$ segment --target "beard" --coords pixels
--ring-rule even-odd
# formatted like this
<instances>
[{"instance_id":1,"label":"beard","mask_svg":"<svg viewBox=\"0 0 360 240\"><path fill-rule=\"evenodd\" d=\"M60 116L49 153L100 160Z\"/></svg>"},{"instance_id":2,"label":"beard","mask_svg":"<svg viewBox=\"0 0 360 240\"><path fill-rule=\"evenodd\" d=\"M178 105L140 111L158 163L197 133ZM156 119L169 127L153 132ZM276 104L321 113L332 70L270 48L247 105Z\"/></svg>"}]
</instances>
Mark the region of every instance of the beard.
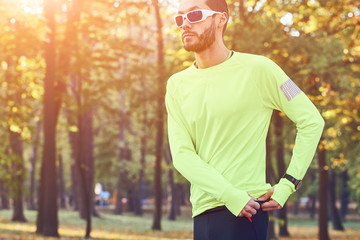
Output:
<instances>
[{"instance_id":1,"label":"beard","mask_svg":"<svg viewBox=\"0 0 360 240\"><path fill-rule=\"evenodd\" d=\"M213 25L214 21L209 28L205 29L203 33L199 35L196 33L192 33L191 31L191 34L195 35L193 38L197 37L198 41L194 43L187 43L185 42L183 37L182 40L184 45L184 49L187 51L192 52L201 52L205 50L215 42L215 25L214 23Z\"/></svg>"}]
</instances>

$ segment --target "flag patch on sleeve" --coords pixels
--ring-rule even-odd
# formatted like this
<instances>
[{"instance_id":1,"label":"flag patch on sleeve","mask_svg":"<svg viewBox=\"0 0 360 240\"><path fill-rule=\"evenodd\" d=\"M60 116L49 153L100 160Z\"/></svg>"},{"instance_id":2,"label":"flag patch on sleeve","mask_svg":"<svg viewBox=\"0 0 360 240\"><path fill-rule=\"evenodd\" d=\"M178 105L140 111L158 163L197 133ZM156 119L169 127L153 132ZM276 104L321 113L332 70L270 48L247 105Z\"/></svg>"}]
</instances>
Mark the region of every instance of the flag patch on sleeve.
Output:
<instances>
[{"instance_id":1,"label":"flag patch on sleeve","mask_svg":"<svg viewBox=\"0 0 360 240\"><path fill-rule=\"evenodd\" d=\"M296 97L298 94L302 92L300 88L290 79L287 80L287 81L280 86L280 88L283 93L287 99L289 101Z\"/></svg>"}]
</instances>

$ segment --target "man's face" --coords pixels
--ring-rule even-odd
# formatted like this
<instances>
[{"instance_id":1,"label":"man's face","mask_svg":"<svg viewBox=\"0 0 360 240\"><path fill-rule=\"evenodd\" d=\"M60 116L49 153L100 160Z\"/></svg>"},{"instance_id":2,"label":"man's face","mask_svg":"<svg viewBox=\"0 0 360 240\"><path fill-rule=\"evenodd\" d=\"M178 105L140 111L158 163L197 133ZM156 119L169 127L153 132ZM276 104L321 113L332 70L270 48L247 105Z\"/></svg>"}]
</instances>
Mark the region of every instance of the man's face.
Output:
<instances>
[{"instance_id":1,"label":"man's face","mask_svg":"<svg viewBox=\"0 0 360 240\"><path fill-rule=\"evenodd\" d=\"M198 52L203 51L213 44L215 40L215 28L214 17L210 16L203 21L195 23L190 23L186 18L183 24L180 29L185 50L189 51ZM205 2L207 0L183 0L180 4L178 11L179 14L184 14L190 11L198 9L210 9Z\"/></svg>"}]
</instances>

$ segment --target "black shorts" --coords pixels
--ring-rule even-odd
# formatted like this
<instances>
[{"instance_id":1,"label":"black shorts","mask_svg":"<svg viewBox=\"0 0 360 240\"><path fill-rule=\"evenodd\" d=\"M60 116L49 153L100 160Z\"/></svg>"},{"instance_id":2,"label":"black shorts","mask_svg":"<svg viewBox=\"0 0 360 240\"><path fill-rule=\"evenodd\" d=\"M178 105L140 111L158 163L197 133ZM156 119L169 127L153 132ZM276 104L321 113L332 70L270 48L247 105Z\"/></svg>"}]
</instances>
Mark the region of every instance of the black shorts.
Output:
<instances>
[{"instance_id":1,"label":"black shorts","mask_svg":"<svg viewBox=\"0 0 360 240\"><path fill-rule=\"evenodd\" d=\"M255 215L253 215L251 219L252 221L251 223L248 218L244 217L237 217L230 212L225 206L221 206L213 209L208 210L194 218L194 240L266 240L267 236L267 232L268 224L269 220L268 213L259 209Z\"/></svg>"}]
</instances>

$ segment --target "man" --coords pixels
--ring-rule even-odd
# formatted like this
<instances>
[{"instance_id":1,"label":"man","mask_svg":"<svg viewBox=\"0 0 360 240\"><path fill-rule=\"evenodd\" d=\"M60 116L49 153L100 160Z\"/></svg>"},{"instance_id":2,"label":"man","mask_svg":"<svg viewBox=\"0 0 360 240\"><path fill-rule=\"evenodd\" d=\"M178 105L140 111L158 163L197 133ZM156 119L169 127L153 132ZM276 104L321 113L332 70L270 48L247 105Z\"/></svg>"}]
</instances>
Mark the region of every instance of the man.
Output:
<instances>
[{"instance_id":1,"label":"man","mask_svg":"<svg viewBox=\"0 0 360 240\"><path fill-rule=\"evenodd\" d=\"M191 202L193 207L194 227L194 240L205 240L266 239L268 220L267 211L279 209L283 206L288 198L300 185L313 157L324 126L324 121L314 105L286 74L273 62L265 57L229 51L224 45L223 36L228 19L228 10L225 0L185 0L180 3L178 13L174 19L181 32L184 48L195 53L195 61L192 66L170 77L168 81L165 101L168 114L168 132L171 151L175 168L191 183ZM266 164L266 137L273 109L281 110L295 123L298 130L291 160L285 175L273 187L265 180Z\"/></svg>"}]
</instances>

